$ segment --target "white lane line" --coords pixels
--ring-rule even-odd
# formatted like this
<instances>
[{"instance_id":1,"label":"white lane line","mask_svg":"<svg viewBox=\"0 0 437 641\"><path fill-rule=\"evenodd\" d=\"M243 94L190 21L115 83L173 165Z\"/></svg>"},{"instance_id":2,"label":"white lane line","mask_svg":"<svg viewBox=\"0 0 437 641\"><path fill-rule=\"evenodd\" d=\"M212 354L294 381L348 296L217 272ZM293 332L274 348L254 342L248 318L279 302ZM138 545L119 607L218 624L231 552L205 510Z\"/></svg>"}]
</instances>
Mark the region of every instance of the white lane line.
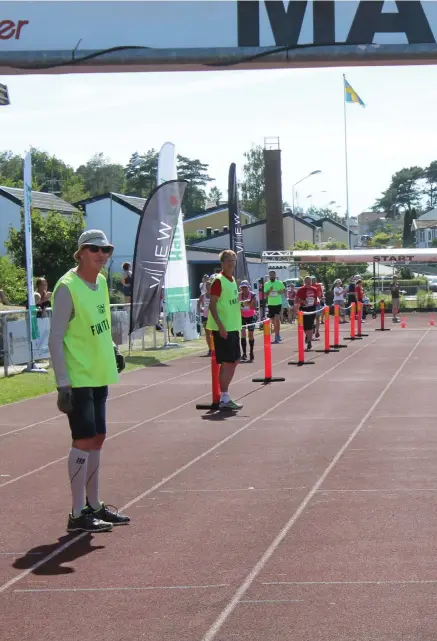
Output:
<instances>
[{"instance_id":1,"label":"white lane line","mask_svg":"<svg viewBox=\"0 0 437 641\"><path fill-rule=\"evenodd\" d=\"M303 600L297 599L271 599L255 600L251 600L247 599L249 600L242 600L238 603L243 604L241 603L248 604L267 604L274 603L272 604L279 603L292 603L303 602Z\"/></svg>"},{"instance_id":2,"label":"white lane line","mask_svg":"<svg viewBox=\"0 0 437 641\"><path fill-rule=\"evenodd\" d=\"M42 552L0 552L0 556L10 556L19 557L24 555L29 556L41 556Z\"/></svg>"},{"instance_id":3,"label":"white lane line","mask_svg":"<svg viewBox=\"0 0 437 641\"><path fill-rule=\"evenodd\" d=\"M363 351L376 342L376 339L353 352L344 359L339 361L330 368L304 385L296 391L286 397L268 409L260 415L252 419L245 425L223 439L207 450L184 465L162 480L121 507L119 511L124 511L147 496L151 494L185 471L229 441L247 429L257 421L278 408L301 392L310 387L349 360ZM2 593L57 556L76 542L89 535L87 533L83 533L64 543L48 555L30 567L0 586L0 593ZM278 364L289 360L289 356Z\"/></svg>"},{"instance_id":4,"label":"white lane line","mask_svg":"<svg viewBox=\"0 0 437 641\"><path fill-rule=\"evenodd\" d=\"M437 580L376 580L372 581L321 581L285 582L261 582L261 585L277 586L284 585L302 586L309 585L382 585L400 585L433 584L437 584Z\"/></svg>"},{"instance_id":5,"label":"white lane line","mask_svg":"<svg viewBox=\"0 0 437 641\"><path fill-rule=\"evenodd\" d=\"M108 397L108 402L155 387L162 384L166 384L170 382L187 376L187 372L185 372L176 376L168 378L164 380L142 386L137 389L114 396ZM43 420L4 433L0 433L0 438L20 432L36 426L45 424L49 422L66 416L63 414L59 414ZM188 374L193 374L210 368L210 363L208 365L189 371ZM294 337L292 335L284 340L282 344L286 343ZM255 347L255 352L261 352L263 348L261 347ZM122 375L138 372L138 368L126 373ZM17 403L22 403L34 399L23 399L22 401L18 401ZM2 407L6 408L15 404L15 402ZM281 363L289 359L285 359L277 363L277 364ZM51 392L48 394L52 394L55 392ZM0 412L2 408L0 405ZM257 370L257 372L262 370Z\"/></svg>"},{"instance_id":6,"label":"white lane line","mask_svg":"<svg viewBox=\"0 0 437 641\"><path fill-rule=\"evenodd\" d=\"M307 507L309 503L340 459L350 444L362 428L366 421L384 397L409 360L411 356L423 340L428 333L425 333L410 351L400 366L357 426L350 435L344 444L338 451L328 466L316 482L310 491L286 524L274 539L255 565L229 602L202 638L202 641L213 641L225 623L234 611L240 602L260 573L264 568L296 522Z\"/></svg>"},{"instance_id":7,"label":"white lane line","mask_svg":"<svg viewBox=\"0 0 437 641\"><path fill-rule=\"evenodd\" d=\"M322 489L317 491L320 493L380 493L385 492L383 493L391 492L389 493L400 492L433 492L437 491L437 488L404 488L394 487L396 488L376 489Z\"/></svg>"},{"instance_id":8,"label":"white lane line","mask_svg":"<svg viewBox=\"0 0 437 641\"><path fill-rule=\"evenodd\" d=\"M168 415L200 400L209 394L208 392L198 397L197 397L155 416L140 422L106 438L106 442L123 435L142 426ZM0 488L5 487L22 479L42 471L49 467L67 459L67 456L63 456L39 467L29 471L19 476L13 478L5 482L0 484ZM259 369L240 379L233 382L234 385L252 377L259 372L263 372L264 370ZM277 365L289 360L290 356L286 356L288 357L276 363Z\"/></svg>"},{"instance_id":9,"label":"white lane line","mask_svg":"<svg viewBox=\"0 0 437 641\"><path fill-rule=\"evenodd\" d=\"M184 373L170 378L165 381L162 381L143 386L137 389L114 396L108 397L108 402L122 398L129 395L152 388L163 383L167 384L166 383L186 376L188 374L186 372ZM21 432L30 428L40 425L42 425L54 420L65 416L64 414L60 414L51 417L25 426L5 433L0 433L0 438L17 433ZM194 373L210 368L210 366L205 366L194 370L191 372Z\"/></svg>"},{"instance_id":10,"label":"white lane line","mask_svg":"<svg viewBox=\"0 0 437 641\"><path fill-rule=\"evenodd\" d=\"M16 589L15 588L14 593L57 593L88 592L107 592L130 591L156 591L179 590L191 590L212 589L229 587L229 584L212 584L210 585L192 585L170 586L155 586L133 587L116 587L82 588L38 588Z\"/></svg>"},{"instance_id":11,"label":"white lane line","mask_svg":"<svg viewBox=\"0 0 437 641\"><path fill-rule=\"evenodd\" d=\"M197 489L175 490L171 489L167 490L160 490L161 493L179 494L180 493L211 493L224 492L222 493L231 492L244 492L248 491L257 492L276 492L287 491L302 490L307 489L307 486L302 486L300 487L286 487L258 488L254 487L240 488L229 488L207 489Z\"/></svg>"}]
</instances>

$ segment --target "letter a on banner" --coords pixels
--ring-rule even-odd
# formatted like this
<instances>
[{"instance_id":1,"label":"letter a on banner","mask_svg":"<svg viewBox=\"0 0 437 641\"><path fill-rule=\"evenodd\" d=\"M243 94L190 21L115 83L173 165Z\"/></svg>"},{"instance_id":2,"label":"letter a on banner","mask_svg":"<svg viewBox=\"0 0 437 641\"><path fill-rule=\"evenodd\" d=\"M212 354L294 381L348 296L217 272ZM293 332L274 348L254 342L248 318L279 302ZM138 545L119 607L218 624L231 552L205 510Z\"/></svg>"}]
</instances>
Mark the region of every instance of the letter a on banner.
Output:
<instances>
[{"instance_id":1,"label":"letter a on banner","mask_svg":"<svg viewBox=\"0 0 437 641\"><path fill-rule=\"evenodd\" d=\"M181 312L188 312L190 309L190 296L185 241L183 225L183 215L181 210L178 216L178 220L170 252L165 279L165 289L166 311L169 314ZM177 180L176 154L174 144L167 142L162 147L159 154L158 165L158 185L159 185L171 180Z\"/></svg>"},{"instance_id":2,"label":"letter a on banner","mask_svg":"<svg viewBox=\"0 0 437 641\"><path fill-rule=\"evenodd\" d=\"M240 212L236 172L236 166L233 162L229 168L228 191L228 205L229 219L230 241L230 248L237 254L237 261L235 271L235 278L239 284L243 280L249 280L249 272L244 250L243 238L241 224Z\"/></svg>"},{"instance_id":3,"label":"letter a on banner","mask_svg":"<svg viewBox=\"0 0 437 641\"><path fill-rule=\"evenodd\" d=\"M134 252L132 294L130 325L130 333L143 327L156 325L159 319L162 287L181 206L186 187L188 181L174 180L157 186L146 202L138 226Z\"/></svg>"}]
</instances>

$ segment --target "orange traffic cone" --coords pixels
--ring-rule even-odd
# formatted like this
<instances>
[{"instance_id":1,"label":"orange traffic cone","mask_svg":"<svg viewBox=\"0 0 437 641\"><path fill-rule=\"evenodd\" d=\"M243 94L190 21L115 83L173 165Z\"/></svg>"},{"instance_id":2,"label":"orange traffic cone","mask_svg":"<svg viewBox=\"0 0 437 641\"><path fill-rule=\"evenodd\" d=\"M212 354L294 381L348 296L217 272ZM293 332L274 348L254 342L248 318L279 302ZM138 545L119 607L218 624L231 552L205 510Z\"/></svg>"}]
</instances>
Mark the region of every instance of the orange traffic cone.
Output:
<instances>
[{"instance_id":1,"label":"orange traffic cone","mask_svg":"<svg viewBox=\"0 0 437 641\"><path fill-rule=\"evenodd\" d=\"M401 322L401 328L405 328L407 325L405 319L405 317L402 317Z\"/></svg>"},{"instance_id":2,"label":"orange traffic cone","mask_svg":"<svg viewBox=\"0 0 437 641\"><path fill-rule=\"evenodd\" d=\"M434 326L435 324L434 318L435 317L431 316L429 323L430 326Z\"/></svg>"}]
</instances>

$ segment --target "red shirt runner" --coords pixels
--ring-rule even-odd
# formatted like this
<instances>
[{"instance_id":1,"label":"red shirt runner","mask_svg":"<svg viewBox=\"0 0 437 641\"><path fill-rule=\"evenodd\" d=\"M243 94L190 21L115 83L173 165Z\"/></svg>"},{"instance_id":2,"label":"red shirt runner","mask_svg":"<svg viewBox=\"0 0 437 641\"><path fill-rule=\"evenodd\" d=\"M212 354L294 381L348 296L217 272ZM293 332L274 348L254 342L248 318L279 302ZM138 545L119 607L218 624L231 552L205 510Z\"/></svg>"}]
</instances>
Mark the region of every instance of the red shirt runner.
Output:
<instances>
[{"instance_id":1,"label":"red shirt runner","mask_svg":"<svg viewBox=\"0 0 437 641\"><path fill-rule=\"evenodd\" d=\"M318 292L316 287L312 286L307 287L303 286L297 290L296 295L297 300L300 302L302 307L315 307L317 303L318 299Z\"/></svg>"},{"instance_id":2,"label":"red shirt runner","mask_svg":"<svg viewBox=\"0 0 437 641\"><path fill-rule=\"evenodd\" d=\"M211 286L210 295L217 296L215 297L220 297L222 289L220 279L215 279L212 284ZM232 283L233 281L233 277L230 278L223 274L223 272L219 273L223 275Z\"/></svg>"}]
</instances>

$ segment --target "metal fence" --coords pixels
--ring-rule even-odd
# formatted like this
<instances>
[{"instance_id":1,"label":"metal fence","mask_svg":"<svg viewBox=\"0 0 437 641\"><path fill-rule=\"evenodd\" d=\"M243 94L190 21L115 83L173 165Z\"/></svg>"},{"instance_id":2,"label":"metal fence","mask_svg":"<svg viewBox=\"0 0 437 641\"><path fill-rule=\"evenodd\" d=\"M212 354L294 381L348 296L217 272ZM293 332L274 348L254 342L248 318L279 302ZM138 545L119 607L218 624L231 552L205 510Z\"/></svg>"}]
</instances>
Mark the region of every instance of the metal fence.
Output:
<instances>
[{"instance_id":1,"label":"metal fence","mask_svg":"<svg viewBox=\"0 0 437 641\"><path fill-rule=\"evenodd\" d=\"M48 343L49 339L51 320L51 307L44 311L44 316L37 319L39 337L30 344L28 333L28 310L14 310L0 311L0 365L3 369L5 376L23 371L32 361L50 363L50 356ZM164 335L164 331L160 332L154 327L143 328L133 333L129 341L129 311L125 305L111 305L112 338L122 351L144 350L157 348L159 342L164 342L164 338L158 341L158 334Z\"/></svg>"}]
</instances>

